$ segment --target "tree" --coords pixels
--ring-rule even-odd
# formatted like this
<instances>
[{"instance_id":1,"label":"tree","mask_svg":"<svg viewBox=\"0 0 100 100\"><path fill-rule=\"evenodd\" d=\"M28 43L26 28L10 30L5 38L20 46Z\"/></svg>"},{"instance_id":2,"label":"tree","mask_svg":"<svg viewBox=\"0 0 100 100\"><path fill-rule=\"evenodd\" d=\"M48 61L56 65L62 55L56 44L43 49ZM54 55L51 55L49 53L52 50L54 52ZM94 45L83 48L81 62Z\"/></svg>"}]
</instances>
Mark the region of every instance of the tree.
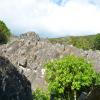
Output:
<instances>
[{"instance_id":1,"label":"tree","mask_svg":"<svg viewBox=\"0 0 100 100\"><path fill-rule=\"evenodd\" d=\"M0 21L0 43L7 43L9 41L11 34L10 30L7 28L6 24L2 21Z\"/></svg>"},{"instance_id":2,"label":"tree","mask_svg":"<svg viewBox=\"0 0 100 100\"><path fill-rule=\"evenodd\" d=\"M76 100L77 91L78 91L83 87L89 86L92 85L93 80L97 77L96 76L95 72L92 67L92 66L89 62L82 58L74 56L75 55L70 55L66 57L63 57L65 58L55 60L50 62L45 65L46 71L46 79L48 83L48 87L51 93L52 92L56 92L60 94L66 92L67 98L65 99L70 100L71 95L73 96L74 100Z\"/></svg>"},{"instance_id":3,"label":"tree","mask_svg":"<svg viewBox=\"0 0 100 100\"><path fill-rule=\"evenodd\" d=\"M96 50L100 50L100 33L96 35L94 43L94 47Z\"/></svg>"}]
</instances>

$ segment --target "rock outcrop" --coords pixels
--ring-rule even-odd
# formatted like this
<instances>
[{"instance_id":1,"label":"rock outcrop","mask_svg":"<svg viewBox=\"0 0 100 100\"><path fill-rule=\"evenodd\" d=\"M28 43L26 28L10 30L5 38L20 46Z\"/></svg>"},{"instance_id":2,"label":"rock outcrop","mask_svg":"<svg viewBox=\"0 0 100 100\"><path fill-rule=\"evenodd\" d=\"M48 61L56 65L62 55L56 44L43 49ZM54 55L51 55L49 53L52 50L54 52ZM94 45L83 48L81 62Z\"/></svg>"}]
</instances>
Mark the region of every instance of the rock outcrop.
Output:
<instances>
[{"instance_id":1,"label":"rock outcrop","mask_svg":"<svg viewBox=\"0 0 100 100\"><path fill-rule=\"evenodd\" d=\"M11 62L6 58L0 56L0 100L32 100L32 97L31 84L24 75L20 74Z\"/></svg>"},{"instance_id":2,"label":"rock outcrop","mask_svg":"<svg viewBox=\"0 0 100 100\"><path fill-rule=\"evenodd\" d=\"M53 59L69 55L70 54L74 54L78 56L82 56L89 60L93 63L94 67L95 70L100 71L100 51L94 51L90 50L88 51L84 51L75 47L74 47L71 45L63 46L65 45L57 44L52 44L47 40L49 39L43 39L39 38L39 36L34 32L29 32L22 35L21 36L14 39L12 39L12 41L10 43L3 45L0 46L0 55L2 55L8 58L16 67L19 71L19 72L24 74L30 81L32 85L33 90L34 89L38 87L42 87L45 88L46 84L45 80L44 79L44 71L45 71L43 67L44 63L45 63L50 60L54 60Z\"/></svg>"}]
</instances>

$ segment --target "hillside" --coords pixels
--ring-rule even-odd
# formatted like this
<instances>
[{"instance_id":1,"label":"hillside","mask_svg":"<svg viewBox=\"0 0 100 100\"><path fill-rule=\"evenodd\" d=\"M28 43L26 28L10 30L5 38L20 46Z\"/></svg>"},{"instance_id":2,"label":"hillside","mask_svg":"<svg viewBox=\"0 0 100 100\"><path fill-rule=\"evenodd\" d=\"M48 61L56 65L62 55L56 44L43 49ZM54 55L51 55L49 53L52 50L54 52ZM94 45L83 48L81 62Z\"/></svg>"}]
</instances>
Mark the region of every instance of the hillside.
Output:
<instances>
[{"instance_id":1,"label":"hillside","mask_svg":"<svg viewBox=\"0 0 100 100\"><path fill-rule=\"evenodd\" d=\"M78 56L82 56L84 57L90 61L91 61L96 71L100 71L100 51L95 51L89 50L85 51L81 49L79 49L71 45L65 45L57 43L52 44L51 42L46 39L42 39L34 32L28 32L18 37L14 37L8 44L0 45L0 56L3 56L8 58L16 67L19 71L21 73L25 75L30 81L32 85L33 90L34 89L38 87L42 87L45 88L46 84L44 77L44 73L45 71L43 67L43 66L47 61L52 60L56 58L62 58L64 56L68 56L66 55L73 54ZM67 40L64 37L64 39L62 38L63 41ZM57 40L59 40L58 38Z\"/></svg>"},{"instance_id":2,"label":"hillside","mask_svg":"<svg viewBox=\"0 0 100 100\"><path fill-rule=\"evenodd\" d=\"M59 44L69 45L67 44L72 45L78 47L76 48L81 48L85 50L94 49L94 40L96 36L97 35L89 35L87 36L72 36L57 38L49 38L49 40L52 44L61 43Z\"/></svg>"}]
</instances>

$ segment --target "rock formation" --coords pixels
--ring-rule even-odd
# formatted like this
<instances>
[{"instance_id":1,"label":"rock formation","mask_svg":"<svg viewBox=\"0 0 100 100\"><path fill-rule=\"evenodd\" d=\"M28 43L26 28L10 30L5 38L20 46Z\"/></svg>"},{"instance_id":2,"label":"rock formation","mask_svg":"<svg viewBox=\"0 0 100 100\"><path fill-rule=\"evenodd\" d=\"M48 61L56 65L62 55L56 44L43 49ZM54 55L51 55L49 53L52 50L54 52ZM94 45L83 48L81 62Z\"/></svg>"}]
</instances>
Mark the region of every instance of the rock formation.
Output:
<instances>
[{"instance_id":1,"label":"rock formation","mask_svg":"<svg viewBox=\"0 0 100 100\"><path fill-rule=\"evenodd\" d=\"M0 46L0 55L2 55L8 58L16 67L19 71L19 72L24 74L30 81L32 85L33 90L34 89L38 87L43 87L43 89L46 85L46 83L44 79L44 74L45 70L44 70L43 66L47 61L52 60L56 58L57 58L69 55L70 54L74 54L78 56L82 56L86 58L87 59L92 62L95 70L100 71L100 51L94 51L90 50L88 51L84 51L75 47L74 47L71 45L63 46L65 45L57 44L52 44L47 40L49 39L45 39L39 38L39 36L34 32L29 32L22 35L21 36L14 39L12 39L12 41L10 43L6 44Z\"/></svg>"},{"instance_id":2,"label":"rock formation","mask_svg":"<svg viewBox=\"0 0 100 100\"><path fill-rule=\"evenodd\" d=\"M20 74L11 62L6 58L0 56L0 100L32 100L32 97L31 84L24 75Z\"/></svg>"}]
</instances>

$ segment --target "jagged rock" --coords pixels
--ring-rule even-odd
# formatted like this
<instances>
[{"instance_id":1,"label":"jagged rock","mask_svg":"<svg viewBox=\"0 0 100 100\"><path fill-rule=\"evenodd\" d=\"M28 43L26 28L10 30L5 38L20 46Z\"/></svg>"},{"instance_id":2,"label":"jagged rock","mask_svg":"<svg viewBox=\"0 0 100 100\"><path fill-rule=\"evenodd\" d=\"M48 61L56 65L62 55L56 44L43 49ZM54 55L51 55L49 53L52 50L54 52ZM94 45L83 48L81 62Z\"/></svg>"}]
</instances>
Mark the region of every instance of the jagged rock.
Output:
<instances>
[{"instance_id":1,"label":"jagged rock","mask_svg":"<svg viewBox=\"0 0 100 100\"><path fill-rule=\"evenodd\" d=\"M32 97L31 84L24 75L20 74L11 62L6 58L0 56L0 100L32 100Z\"/></svg>"},{"instance_id":2,"label":"jagged rock","mask_svg":"<svg viewBox=\"0 0 100 100\"><path fill-rule=\"evenodd\" d=\"M38 35L34 32L29 32L25 33L21 35L20 36L21 39L34 40L39 41L40 39Z\"/></svg>"},{"instance_id":3,"label":"jagged rock","mask_svg":"<svg viewBox=\"0 0 100 100\"><path fill-rule=\"evenodd\" d=\"M42 87L46 86L46 83L44 79L42 71L43 71L43 65L50 60L52 60L60 57L61 58L70 54L73 54L78 56L82 56L91 61L92 64L93 62L94 68L96 71L100 71L100 51L94 51L88 50L90 51L84 51L75 47L71 45L63 46L65 45L57 44L52 44L46 39L40 39L38 35L34 32L27 32L27 33L22 35L11 42L5 45L1 45L0 48L0 55L2 55L10 59L10 60L16 67L19 71L19 72L23 72L23 73L30 81L32 85L33 90L34 89L38 87ZM19 65L24 65L26 60L27 60L27 64L26 68L24 68L21 66Z\"/></svg>"}]
</instances>

